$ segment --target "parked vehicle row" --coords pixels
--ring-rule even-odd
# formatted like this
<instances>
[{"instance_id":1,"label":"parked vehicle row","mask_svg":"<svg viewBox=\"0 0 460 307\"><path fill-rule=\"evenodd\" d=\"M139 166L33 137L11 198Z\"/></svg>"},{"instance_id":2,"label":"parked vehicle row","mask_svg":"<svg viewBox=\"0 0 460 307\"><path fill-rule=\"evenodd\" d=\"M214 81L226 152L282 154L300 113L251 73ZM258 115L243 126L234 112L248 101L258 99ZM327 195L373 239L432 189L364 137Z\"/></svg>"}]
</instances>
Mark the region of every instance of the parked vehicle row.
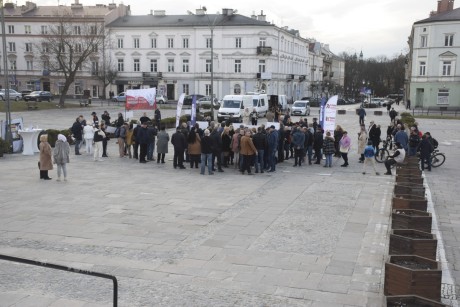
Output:
<instances>
[{"instance_id":1,"label":"parked vehicle row","mask_svg":"<svg viewBox=\"0 0 460 307\"><path fill-rule=\"evenodd\" d=\"M26 101L35 101L39 102L42 101L46 101L50 102L54 99L53 95L48 91L33 91L25 90L20 93L12 89L8 90L9 95L9 99L12 100L18 101L22 99ZM0 92L0 100L5 100L6 98L6 94L5 89L1 89Z\"/></svg>"}]
</instances>

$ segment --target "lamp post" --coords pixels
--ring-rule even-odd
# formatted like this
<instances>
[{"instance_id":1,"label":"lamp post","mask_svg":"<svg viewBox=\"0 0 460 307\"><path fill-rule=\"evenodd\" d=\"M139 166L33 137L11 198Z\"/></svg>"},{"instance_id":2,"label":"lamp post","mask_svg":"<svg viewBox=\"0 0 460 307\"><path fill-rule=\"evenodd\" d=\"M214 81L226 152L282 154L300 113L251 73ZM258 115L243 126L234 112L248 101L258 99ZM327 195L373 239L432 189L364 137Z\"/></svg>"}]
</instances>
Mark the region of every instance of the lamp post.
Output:
<instances>
[{"instance_id":1,"label":"lamp post","mask_svg":"<svg viewBox=\"0 0 460 307\"><path fill-rule=\"evenodd\" d=\"M211 121L215 120L214 119L214 94L213 90L214 84L214 79L213 64L214 60L213 49L214 51L213 44L213 35L216 18L212 24L207 13L207 9L204 5L203 10L205 12L209 22L209 25L211 33L211 37L210 41L211 47L211 57L210 70L211 76L210 74L211 82L211 87L210 91L211 101L211 108L210 106L211 114Z\"/></svg>"},{"instance_id":2,"label":"lamp post","mask_svg":"<svg viewBox=\"0 0 460 307\"><path fill-rule=\"evenodd\" d=\"M5 140L11 145L12 140L11 127L11 114L10 107L9 86L7 60L6 36L5 29L4 5L3 0L0 0L1 27L2 35L2 47L4 72L5 92L6 114L5 136Z\"/></svg>"}]
</instances>

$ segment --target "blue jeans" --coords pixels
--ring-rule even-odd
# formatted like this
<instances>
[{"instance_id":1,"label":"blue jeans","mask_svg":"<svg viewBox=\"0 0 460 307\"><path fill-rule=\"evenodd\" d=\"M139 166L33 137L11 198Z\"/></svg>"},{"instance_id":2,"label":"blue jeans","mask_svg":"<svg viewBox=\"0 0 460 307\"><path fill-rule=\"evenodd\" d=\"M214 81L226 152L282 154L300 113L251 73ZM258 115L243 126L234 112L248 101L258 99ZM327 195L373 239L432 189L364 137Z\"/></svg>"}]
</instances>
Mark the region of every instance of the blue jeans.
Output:
<instances>
[{"instance_id":1,"label":"blue jeans","mask_svg":"<svg viewBox=\"0 0 460 307\"><path fill-rule=\"evenodd\" d=\"M264 149L261 149L257 150L257 155L255 159L255 171L258 172L259 172L259 163L260 165L260 171L264 172L263 171L264 167Z\"/></svg>"},{"instance_id":2,"label":"blue jeans","mask_svg":"<svg viewBox=\"0 0 460 307\"><path fill-rule=\"evenodd\" d=\"M415 156L417 152L417 147L409 147L408 155L411 156Z\"/></svg>"},{"instance_id":3,"label":"blue jeans","mask_svg":"<svg viewBox=\"0 0 460 307\"><path fill-rule=\"evenodd\" d=\"M325 166L329 166L329 168L332 164L332 154L326 154L325 157L326 155L326 159Z\"/></svg>"},{"instance_id":4,"label":"blue jeans","mask_svg":"<svg viewBox=\"0 0 460 307\"><path fill-rule=\"evenodd\" d=\"M147 160L153 160L153 155L155 147L155 142L153 142L148 144L147 156Z\"/></svg>"},{"instance_id":5,"label":"blue jeans","mask_svg":"<svg viewBox=\"0 0 460 307\"><path fill-rule=\"evenodd\" d=\"M212 168L212 153L204 154L206 153L201 153L201 169L200 173L204 175L205 171L205 164L207 163L208 170L208 174L212 174L213 173Z\"/></svg>"},{"instance_id":6,"label":"blue jeans","mask_svg":"<svg viewBox=\"0 0 460 307\"><path fill-rule=\"evenodd\" d=\"M75 154L79 154L80 146L82 142L82 139L78 140L79 139L75 139L74 144L75 142Z\"/></svg>"},{"instance_id":7,"label":"blue jeans","mask_svg":"<svg viewBox=\"0 0 460 307\"><path fill-rule=\"evenodd\" d=\"M311 144L309 147L308 145L306 149L305 149L308 157L308 161L310 165L312 161L313 152Z\"/></svg>"}]
</instances>

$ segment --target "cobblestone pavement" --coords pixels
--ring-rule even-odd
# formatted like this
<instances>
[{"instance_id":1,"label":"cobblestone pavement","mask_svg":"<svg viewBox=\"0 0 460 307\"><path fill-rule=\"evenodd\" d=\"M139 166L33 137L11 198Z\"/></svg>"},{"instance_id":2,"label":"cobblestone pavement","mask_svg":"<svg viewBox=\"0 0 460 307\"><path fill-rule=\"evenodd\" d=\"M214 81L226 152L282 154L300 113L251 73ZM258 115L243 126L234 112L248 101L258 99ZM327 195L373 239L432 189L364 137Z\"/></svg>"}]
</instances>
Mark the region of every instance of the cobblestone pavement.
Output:
<instances>
[{"instance_id":1,"label":"cobblestone pavement","mask_svg":"<svg viewBox=\"0 0 460 307\"><path fill-rule=\"evenodd\" d=\"M143 165L129 159L116 157L117 145L110 140L109 158L102 162L93 162L90 155L71 156L68 182L39 181L36 166L37 156L8 155L0 159L0 254L22 257L115 275L119 281L119 306L381 306L383 302L383 270L387 252L391 195L394 178L389 176L361 175L362 165L357 163L356 138L358 119L353 110L357 106L345 106L347 115L339 115L337 122L349 131L354 143L354 151L350 155L350 167L342 169L340 160L335 160L332 169L316 165L292 168L292 159L279 164L276 172L244 177L231 167L213 176L200 176L198 169L174 170L170 159L166 164L150 163ZM111 306L112 286L110 281L87 276L0 261L0 306ZM440 149L446 152L448 157L445 165L426 174L444 247L438 254L446 256L446 274L453 279L443 279L445 302L456 299L459 262L459 201L454 191L458 180L460 139L456 135L458 121L419 120L421 129L430 131L441 143ZM13 114L12 118L23 117L25 124L48 128L65 128L70 126L76 116L82 113L88 118L93 109L100 114L106 109L114 116L124 109L114 106L93 108L35 111ZM370 114L366 120L374 119L384 131L389 117ZM172 116L174 110L163 110L163 116ZM172 158L172 147L166 158ZM378 165L379 171L384 172L383 165ZM57 178L53 169L51 177Z\"/></svg>"}]
</instances>

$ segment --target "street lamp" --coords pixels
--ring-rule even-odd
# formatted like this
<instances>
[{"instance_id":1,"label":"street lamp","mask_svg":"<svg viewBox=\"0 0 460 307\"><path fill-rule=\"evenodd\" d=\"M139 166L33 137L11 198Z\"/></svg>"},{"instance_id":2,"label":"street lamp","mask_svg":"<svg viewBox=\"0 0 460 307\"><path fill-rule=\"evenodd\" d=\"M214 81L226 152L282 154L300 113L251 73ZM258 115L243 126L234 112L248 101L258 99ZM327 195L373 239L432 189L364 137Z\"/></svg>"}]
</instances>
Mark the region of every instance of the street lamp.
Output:
<instances>
[{"instance_id":1,"label":"street lamp","mask_svg":"<svg viewBox=\"0 0 460 307\"><path fill-rule=\"evenodd\" d=\"M212 24L207 13L207 9L204 5L203 10L205 12L209 22L209 25L211 33L211 37L210 41L211 47L211 60L210 67L211 77L210 75L211 81L211 88L210 93L211 99L211 109L210 107L211 113L211 121L215 120L214 119L214 96L213 87L214 79L213 64L214 60L213 47L213 35L215 23L217 19L217 15Z\"/></svg>"},{"instance_id":2,"label":"street lamp","mask_svg":"<svg viewBox=\"0 0 460 307\"><path fill-rule=\"evenodd\" d=\"M4 72L5 92L6 114L6 119L5 140L9 142L10 146L12 144L11 123L10 99L9 94L9 86L7 60L6 36L5 29L4 5L3 0L0 0L1 21L2 41L2 47Z\"/></svg>"}]
</instances>

